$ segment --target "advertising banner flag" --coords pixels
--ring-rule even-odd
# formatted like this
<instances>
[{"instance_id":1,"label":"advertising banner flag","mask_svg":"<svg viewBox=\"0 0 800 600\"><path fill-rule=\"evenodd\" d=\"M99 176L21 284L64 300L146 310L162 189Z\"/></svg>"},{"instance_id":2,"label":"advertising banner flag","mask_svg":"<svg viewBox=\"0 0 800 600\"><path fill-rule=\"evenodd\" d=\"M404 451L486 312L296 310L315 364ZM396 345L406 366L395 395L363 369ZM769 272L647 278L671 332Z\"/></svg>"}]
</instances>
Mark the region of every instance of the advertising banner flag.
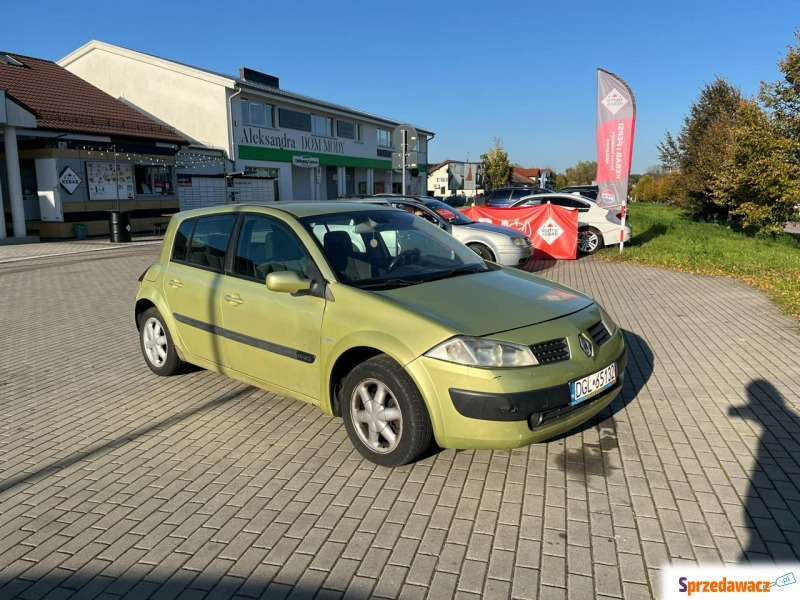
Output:
<instances>
[{"instance_id":1,"label":"advertising banner flag","mask_svg":"<svg viewBox=\"0 0 800 600\"><path fill-rule=\"evenodd\" d=\"M621 79L615 75L602 69L598 69L597 140L597 172L596 179L598 187L597 205L607 208L622 207L622 221L620 229L620 250L622 250L629 178L631 166L636 112L635 99L630 87Z\"/></svg>"},{"instance_id":2,"label":"advertising banner flag","mask_svg":"<svg viewBox=\"0 0 800 600\"><path fill-rule=\"evenodd\" d=\"M532 257L536 259L575 259L577 252L578 211L548 203L534 206L513 208L494 208L473 206L461 211L468 217L478 222L495 224L517 230L531 239L534 251Z\"/></svg>"},{"instance_id":3,"label":"advertising banner flag","mask_svg":"<svg viewBox=\"0 0 800 600\"><path fill-rule=\"evenodd\" d=\"M628 85L621 79L609 72L598 69L597 140L597 172L596 179L599 190L597 200L598 205L608 208L621 206L626 203L632 155L636 111L634 95Z\"/></svg>"}]
</instances>

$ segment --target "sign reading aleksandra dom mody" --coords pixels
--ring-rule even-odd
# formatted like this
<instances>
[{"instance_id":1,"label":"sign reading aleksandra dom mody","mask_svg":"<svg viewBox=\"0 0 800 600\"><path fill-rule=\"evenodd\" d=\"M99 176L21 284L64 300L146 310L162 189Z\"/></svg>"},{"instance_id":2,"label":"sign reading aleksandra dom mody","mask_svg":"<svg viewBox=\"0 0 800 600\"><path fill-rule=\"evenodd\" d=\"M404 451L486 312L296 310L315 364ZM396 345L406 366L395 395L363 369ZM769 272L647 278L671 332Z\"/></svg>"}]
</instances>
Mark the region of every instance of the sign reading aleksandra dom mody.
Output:
<instances>
[{"instance_id":1,"label":"sign reading aleksandra dom mody","mask_svg":"<svg viewBox=\"0 0 800 600\"><path fill-rule=\"evenodd\" d=\"M236 129L236 138L239 144L237 150L239 159L272 162L294 163L296 157L319 159L319 166L333 166L363 168L386 170L391 169L391 149L386 149L387 159L381 156L381 149L367 144L346 140L331 139L291 132L266 130L255 127L241 127Z\"/></svg>"},{"instance_id":2,"label":"sign reading aleksandra dom mody","mask_svg":"<svg viewBox=\"0 0 800 600\"><path fill-rule=\"evenodd\" d=\"M265 147L282 148L305 151L306 150L337 154L345 154L345 142L339 140L301 135L297 138L291 137L286 133L280 134L273 134L257 128L249 127L243 127L240 143Z\"/></svg>"}]
</instances>

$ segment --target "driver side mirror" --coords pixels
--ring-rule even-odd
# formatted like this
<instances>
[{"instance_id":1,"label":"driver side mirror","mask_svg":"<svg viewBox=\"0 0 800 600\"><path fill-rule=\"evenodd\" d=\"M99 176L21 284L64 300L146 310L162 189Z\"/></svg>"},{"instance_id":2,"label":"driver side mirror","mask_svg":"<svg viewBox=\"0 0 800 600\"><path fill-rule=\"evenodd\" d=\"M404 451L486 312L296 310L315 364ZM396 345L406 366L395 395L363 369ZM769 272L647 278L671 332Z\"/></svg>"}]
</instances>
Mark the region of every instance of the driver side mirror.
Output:
<instances>
[{"instance_id":1,"label":"driver side mirror","mask_svg":"<svg viewBox=\"0 0 800 600\"><path fill-rule=\"evenodd\" d=\"M290 293L290 294L309 290L313 282L309 279L302 278L294 271L282 271L280 272L273 272L268 274L266 280L266 286L269 290L279 292Z\"/></svg>"}]
</instances>

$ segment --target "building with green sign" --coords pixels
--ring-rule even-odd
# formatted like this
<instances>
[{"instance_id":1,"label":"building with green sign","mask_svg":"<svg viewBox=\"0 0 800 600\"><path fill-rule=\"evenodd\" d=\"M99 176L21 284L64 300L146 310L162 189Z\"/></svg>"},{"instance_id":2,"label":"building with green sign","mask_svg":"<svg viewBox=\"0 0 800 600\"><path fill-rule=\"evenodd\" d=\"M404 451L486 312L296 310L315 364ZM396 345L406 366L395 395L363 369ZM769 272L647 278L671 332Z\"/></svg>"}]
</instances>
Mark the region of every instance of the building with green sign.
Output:
<instances>
[{"instance_id":1,"label":"building with green sign","mask_svg":"<svg viewBox=\"0 0 800 600\"><path fill-rule=\"evenodd\" d=\"M193 143L179 154L176 183L182 208L232 202L266 202L284 200L325 200L353 194L370 194L402 190L401 172L392 168L392 133L400 122L280 89L278 77L243 67L237 76L225 75L93 40L61 60L58 64L115 97L175 129ZM405 171L407 193L424 194L426 190L427 145L434 133L414 125L419 135L416 150L420 173Z\"/></svg>"}]
</instances>

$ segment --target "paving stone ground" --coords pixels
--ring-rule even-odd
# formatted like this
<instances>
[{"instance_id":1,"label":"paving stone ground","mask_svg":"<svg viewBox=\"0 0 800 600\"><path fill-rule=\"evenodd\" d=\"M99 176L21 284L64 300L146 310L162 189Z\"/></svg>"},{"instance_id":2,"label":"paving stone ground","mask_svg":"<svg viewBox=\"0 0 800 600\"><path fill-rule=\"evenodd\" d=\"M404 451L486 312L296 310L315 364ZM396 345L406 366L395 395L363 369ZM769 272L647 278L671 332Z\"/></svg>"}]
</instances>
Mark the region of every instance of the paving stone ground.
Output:
<instances>
[{"instance_id":1,"label":"paving stone ground","mask_svg":"<svg viewBox=\"0 0 800 600\"><path fill-rule=\"evenodd\" d=\"M531 264L531 270L596 296L624 329L630 353L627 379L620 398L584 427L552 441L513 451L440 451L413 465L391 470L363 461L347 439L342 423L310 406L201 370L165 380L150 373L141 357L131 308L138 277L156 255L157 240L115 245L97 240L0 247L0 287L2 291L0 373L0 598L554 598L658 598L660 568L681 561L704 564L800 561L800 324L780 314L768 299L740 282L591 259ZM477 310L502 310L485 298L472 298Z\"/></svg>"}]
</instances>

